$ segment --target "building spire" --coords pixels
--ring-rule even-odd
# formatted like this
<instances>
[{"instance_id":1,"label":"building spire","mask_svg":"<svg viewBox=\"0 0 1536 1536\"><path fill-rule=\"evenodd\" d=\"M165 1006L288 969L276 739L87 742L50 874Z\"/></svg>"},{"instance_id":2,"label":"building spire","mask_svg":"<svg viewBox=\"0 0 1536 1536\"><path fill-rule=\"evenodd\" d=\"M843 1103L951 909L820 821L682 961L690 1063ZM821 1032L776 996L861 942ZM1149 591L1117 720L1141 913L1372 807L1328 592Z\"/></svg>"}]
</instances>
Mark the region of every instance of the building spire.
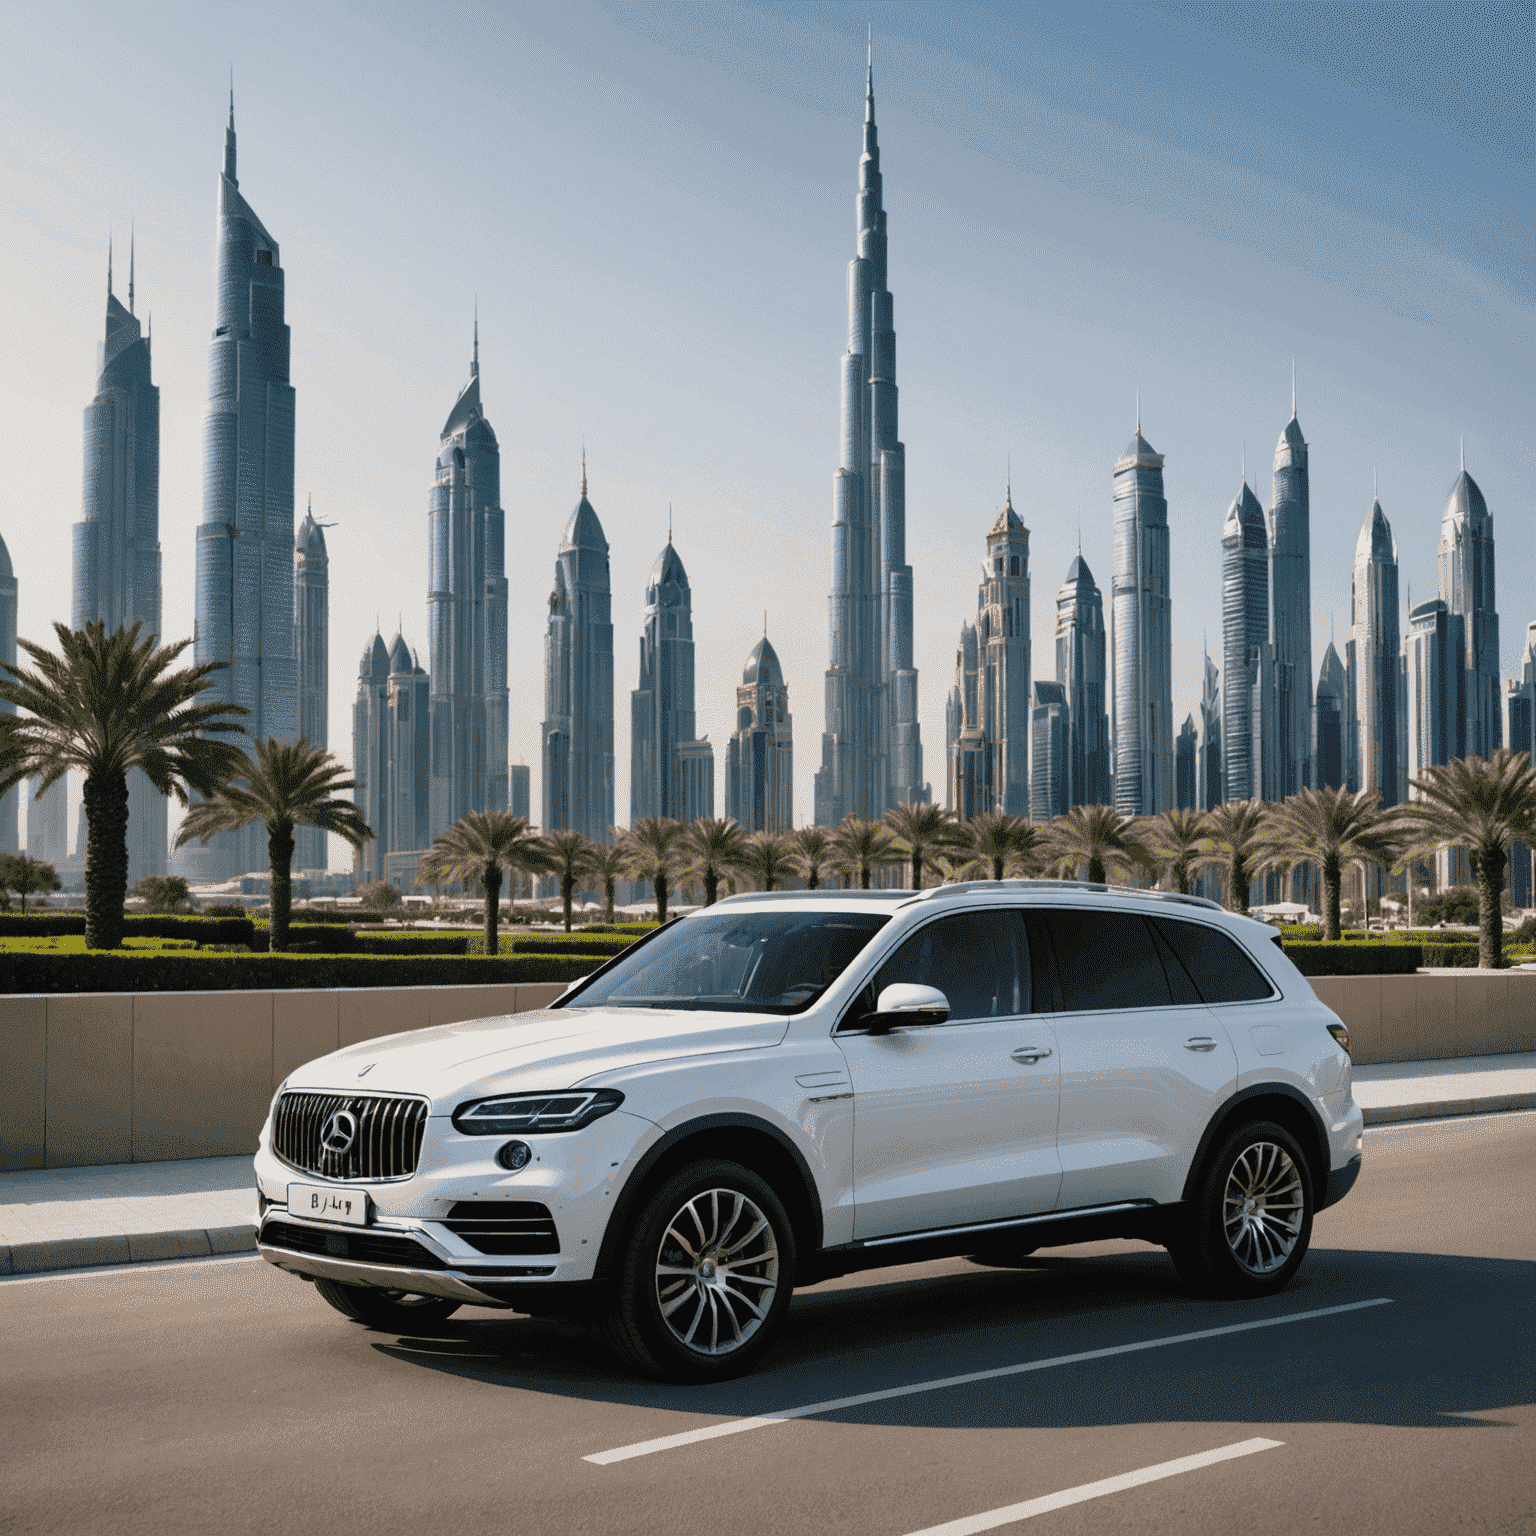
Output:
<instances>
[{"instance_id":1,"label":"building spire","mask_svg":"<svg viewBox=\"0 0 1536 1536\"><path fill-rule=\"evenodd\" d=\"M874 123L874 98L872 78L872 21L869 26L867 57L866 112L866 123Z\"/></svg>"},{"instance_id":2,"label":"building spire","mask_svg":"<svg viewBox=\"0 0 1536 1536\"><path fill-rule=\"evenodd\" d=\"M1463 435L1460 440L1460 468L1462 473L1465 473L1465 441Z\"/></svg>"},{"instance_id":3,"label":"building spire","mask_svg":"<svg viewBox=\"0 0 1536 1536\"><path fill-rule=\"evenodd\" d=\"M1005 499L1005 510L1011 509L1011 454L1006 460Z\"/></svg>"},{"instance_id":4,"label":"building spire","mask_svg":"<svg viewBox=\"0 0 1536 1536\"><path fill-rule=\"evenodd\" d=\"M1293 356L1292 365L1291 396L1292 412L1292 420L1296 419L1297 414L1296 399L1296 375L1295 360Z\"/></svg>"},{"instance_id":5,"label":"building spire","mask_svg":"<svg viewBox=\"0 0 1536 1536\"><path fill-rule=\"evenodd\" d=\"M130 232L130 268L128 288L128 305L131 315L134 310L134 281L135 259L135 235L134 226L131 221Z\"/></svg>"},{"instance_id":6,"label":"building spire","mask_svg":"<svg viewBox=\"0 0 1536 1536\"><path fill-rule=\"evenodd\" d=\"M668 545L671 546L673 542L673 506L669 499L668 526Z\"/></svg>"},{"instance_id":7,"label":"building spire","mask_svg":"<svg viewBox=\"0 0 1536 1536\"><path fill-rule=\"evenodd\" d=\"M478 298L476 294L474 306L473 341L471 375L477 378L479 371L478 344Z\"/></svg>"},{"instance_id":8,"label":"building spire","mask_svg":"<svg viewBox=\"0 0 1536 1536\"><path fill-rule=\"evenodd\" d=\"M583 443L581 458L582 471L581 478L581 490L580 494L584 499L587 495L587 476L586 471L585 448Z\"/></svg>"},{"instance_id":9,"label":"building spire","mask_svg":"<svg viewBox=\"0 0 1536 1536\"><path fill-rule=\"evenodd\" d=\"M1141 423L1139 399L1139 385L1136 390L1136 431L1139 436L1141 430Z\"/></svg>"},{"instance_id":10,"label":"building spire","mask_svg":"<svg viewBox=\"0 0 1536 1536\"><path fill-rule=\"evenodd\" d=\"M111 229L109 225L109 245L107 279L107 293L109 300L113 293L113 239Z\"/></svg>"},{"instance_id":11,"label":"building spire","mask_svg":"<svg viewBox=\"0 0 1536 1536\"><path fill-rule=\"evenodd\" d=\"M234 117L233 69L231 64L230 75L230 93L228 126L226 130L225 149L224 176L234 185L238 185L236 174L236 139Z\"/></svg>"}]
</instances>

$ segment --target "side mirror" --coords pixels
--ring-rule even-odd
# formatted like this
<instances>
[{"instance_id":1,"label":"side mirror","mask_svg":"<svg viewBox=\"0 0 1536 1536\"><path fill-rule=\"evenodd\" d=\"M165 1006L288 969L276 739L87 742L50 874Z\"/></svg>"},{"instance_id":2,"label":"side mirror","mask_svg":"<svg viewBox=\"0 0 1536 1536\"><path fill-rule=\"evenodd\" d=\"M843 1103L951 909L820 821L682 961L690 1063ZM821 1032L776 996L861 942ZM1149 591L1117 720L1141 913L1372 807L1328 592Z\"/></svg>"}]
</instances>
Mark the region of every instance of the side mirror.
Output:
<instances>
[{"instance_id":1,"label":"side mirror","mask_svg":"<svg viewBox=\"0 0 1536 1536\"><path fill-rule=\"evenodd\" d=\"M933 987L913 984L894 984L884 988L877 999L877 1011L866 1019L866 1027L871 1035L885 1035L896 1027L939 1025L948 1019L950 1011L947 999L941 991Z\"/></svg>"}]
</instances>

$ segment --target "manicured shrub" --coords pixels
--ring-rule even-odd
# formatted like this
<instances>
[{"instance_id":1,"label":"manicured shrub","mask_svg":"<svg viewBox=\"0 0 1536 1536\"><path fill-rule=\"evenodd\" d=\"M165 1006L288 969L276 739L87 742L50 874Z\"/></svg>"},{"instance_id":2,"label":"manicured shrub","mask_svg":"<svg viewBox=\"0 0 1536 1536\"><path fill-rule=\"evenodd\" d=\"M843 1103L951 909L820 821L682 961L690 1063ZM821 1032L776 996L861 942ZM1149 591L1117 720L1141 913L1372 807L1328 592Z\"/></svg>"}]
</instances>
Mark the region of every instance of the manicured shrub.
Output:
<instances>
[{"instance_id":1,"label":"manicured shrub","mask_svg":"<svg viewBox=\"0 0 1536 1536\"><path fill-rule=\"evenodd\" d=\"M254 925L250 917L210 917L202 915L165 914L130 914L125 917L124 935L165 938L188 938L200 944L249 945L254 934ZM0 913L0 935L17 937L74 934L85 934L85 918L82 912Z\"/></svg>"},{"instance_id":2,"label":"manicured shrub","mask_svg":"<svg viewBox=\"0 0 1536 1536\"><path fill-rule=\"evenodd\" d=\"M630 946L635 940L634 936L609 934L588 935L585 931L568 934L501 934L498 939L498 954L579 954L593 956L605 961ZM485 954L483 933L476 933L468 936L466 953L473 955Z\"/></svg>"},{"instance_id":3,"label":"manicured shrub","mask_svg":"<svg viewBox=\"0 0 1536 1536\"><path fill-rule=\"evenodd\" d=\"M169 953L126 950L89 952L81 954L0 953L0 993L266 990L432 986L498 983L567 982L588 974L602 964L602 956L528 955L495 957L326 955Z\"/></svg>"},{"instance_id":4,"label":"manicured shrub","mask_svg":"<svg viewBox=\"0 0 1536 1536\"><path fill-rule=\"evenodd\" d=\"M1342 976L1384 974L1412 974L1424 961L1420 945L1389 941L1361 942L1349 944L1316 942L1283 943L1284 953L1305 976Z\"/></svg>"},{"instance_id":5,"label":"manicured shrub","mask_svg":"<svg viewBox=\"0 0 1536 1536\"><path fill-rule=\"evenodd\" d=\"M1441 968L1477 968L1479 963L1479 945L1475 943L1449 943L1440 942L1423 944L1423 966Z\"/></svg>"}]
</instances>

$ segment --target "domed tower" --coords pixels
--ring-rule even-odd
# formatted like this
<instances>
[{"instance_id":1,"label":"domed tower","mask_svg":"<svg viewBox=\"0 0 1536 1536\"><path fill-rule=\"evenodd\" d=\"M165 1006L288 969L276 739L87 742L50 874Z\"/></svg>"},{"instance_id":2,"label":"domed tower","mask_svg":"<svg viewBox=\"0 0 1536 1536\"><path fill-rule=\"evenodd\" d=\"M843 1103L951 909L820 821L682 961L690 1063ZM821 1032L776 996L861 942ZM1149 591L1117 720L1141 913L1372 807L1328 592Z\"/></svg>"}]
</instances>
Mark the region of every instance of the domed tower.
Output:
<instances>
[{"instance_id":1,"label":"domed tower","mask_svg":"<svg viewBox=\"0 0 1536 1536\"><path fill-rule=\"evenodd\" d=\"M388 820L390 765L388 717L390 654L381 634L377 632L361 653L353 719L353 776L359 786L354 792L354 802L376 836L353 856L360 884L384 878L385 860L389 851Z\"/></svg>"},{"instance_id":2,"label":"domed tower","mask_svg":"<svg viewBox=\"0 0 1536 1536\"><path fill-rule=\"evenodd\" d=\"M1270 559L1276 696L1275 709L1275 799L1281 800L1313 784L1311 706L1310 514L1308 448L1297 420L1293 379L1291 416L1279 436L1274 456Z\"/></svg>"},{"instance_id":3,"label":"domed tower","mask_svg":"<svg viewBox=\"0 0 1536 1536\"><path fill-rule=\"evenodd\" d=\"M1102 595L1080 550L1071 564L1056 600L1056 680L1067 690L1068 752L1067 785L1069 805L1108 805L1111 795L1108 724L1106 709L1107 661Z\"/></svg>"},{"instance_id":4,"label":"domed tower","mask_svg":"<svg viewBox=\"0 0 1536 1536\"><path fill-rule=\"evenodd\" d=\"M691 591L686 571L670 537L655 561L647 583L645 616L640 645L638 686L632 693L630 824L644 817L661 817L686 822L702 815L713 815L713 756L707 743L696 741L694 644L691 617Z\"/></svg>"},{"instance_id":5,"label":"domed tower","mask_svg":"<svg viewBox=\"0 0 1536 1536\"><path fill-rule=\"evenodd\" d=\"M328 555L322 526L314 520L311 501L295 538L294 565L295 639L299 696L299 731L314 747L328 747ZM294 869L324 871L328 866L328 839L325 833L313 827L295 828Z\"/></svg>"},{"instance_id":6,"label":"domed tower","mask_svg":"<svg viewBox=\"0 0 1536 1536\"><path fill-rule=\"evenodd\" d=\"M0 536L0 661L14 667L17 657L17 628L18 586L5 540ZM18 816L20 788L14 787L0 798L0 853L13 853L19 850ZM0 712L15 714L14 706L0 700Z\"/></svg>"},{"instance_id":7,"label":"domed tower","mask_svg":"<svg viewBox=\"0 0 1536 1536\"><path fill-rule=\"evenodd\" d=\"M1399 571L1397 545L1378 498L1374 500L1357 542L1352 595L1352 627L1345 660L1355 699L1354 787L1378 793L1384 806L1399 804L1402 791L1398 746L1398 681L1400 649Z\"/></svg>"},{"instance_id":8,"label":"domed tower","mask_svg":"<svg viewBox=\"0 0 1536 1536\"><path fill-rule=\"evenodd\" d=\"M1269 640L1269 591L1268 540L1264 511L1245 479L1238 495L1228 508L1222 535L1223 698L1222 708L1225 797L1229 800L1274 799L1273 764L1274 737L1273 652Z\"/></svg>"},{"instance_id":9,"label":"domed tower","mask_svg":"<svg viewBox=\"0 0 1536 1536\"><path fill-rule=\"evenodd\" d=\"M430 818L430 679L402 635L398 631L389 649L387 740L390 772L387 822L389 855L424 851L431 845ZM394 878L394 872L386 868L386 878Z\"/></svg>"},{"instance_id":10,"label":"domed tower","mask_svg":"<svg viewBox=\"0 0 1536 1536\"><path fill-rule=\"evenodd\" d=\"M428 654L431 683L431 760L430 829L435 837L469 812L506 809L508 792L507 583L505 577L504 516L499 497L499 444L482 408L476 319L470 376L443 425L429 508Z\"/></svg>"},{"instance_id":11,"label":"domed tower","mask_svg":"<svg viewBox=\"0 0 1536 1536\"><path fill-rule=\"evenodd\" d=\"M1442 513L1442 529L1438 550L1439 596L1452 614L1463 615L1465 635L1466 705L1464 726L1458 731L1454 756L1490 756L1502 743L1502 696L1496 600L1493 523L1483 493L1463 465Z\"/></svg>"},{"instance_id":12,"label":"domed tower","mask_svg":"<svg viewBox=\"0 0 1536 1536\"><path fill-rule=\"evenodd\" d=\"M614 790L613 651L609 549L600 521L587 495L587 477L583 460L580 498L564 529L557 556L545 646L545 706L542 730L543 831L574 830L601 844L608 841L615 816Z\"/></svg>"},{"instance_id":13,"label":"domed tower","mask_svg":"<svg viewBox=\"0 0 1536 1536\"><path fill-rule=\"evenodd\" d=\"M727 815L735 819L746 832L788 833L793 827L792 771L793 767L792 725L782 667L766 633L750 651L737 692L736 727L727 748Z\"/></svg>"}]
</instances>

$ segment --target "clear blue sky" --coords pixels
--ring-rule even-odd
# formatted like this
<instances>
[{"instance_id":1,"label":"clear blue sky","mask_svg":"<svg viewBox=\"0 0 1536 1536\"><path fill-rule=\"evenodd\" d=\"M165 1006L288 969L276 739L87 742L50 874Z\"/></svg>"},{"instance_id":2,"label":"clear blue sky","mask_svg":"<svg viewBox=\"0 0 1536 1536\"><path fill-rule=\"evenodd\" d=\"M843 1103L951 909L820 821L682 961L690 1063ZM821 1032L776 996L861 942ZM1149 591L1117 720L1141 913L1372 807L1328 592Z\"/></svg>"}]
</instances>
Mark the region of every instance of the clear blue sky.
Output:
<instances>
[{"instance_id":1,"label":"clear blue sky","mask_svg":"<svg viewBox=\"0 0 1536 1536\"><path fill-rule=\"evenodd\" d=\"M699 720L723 761L741 666L767 612L796 717L796 817L808 818L819 751L844 268L852 252L865 30L872 21L896 311L926 775L943 795L943 711L960 623L974 613L977 564L1011 456L1015 502L1032 531L1035 674L1051 675L1054 596L1077 544L1107 587L1111 464L1130 435L1138 387L1147 437L1164 453L1172 532L1176 712L1195 708L1203 634L1219 649L1218 533L1243 455L1263 501L1296 358L1302 426L1312 446L1314 656L1347 627L1353 545L1370 503L1373 466L1415 598L1433 592L1437 533L1461 438L1495 519L1504 671L1534 617L1533 8L1467 5L309 5L140 7L3 5L11 72L0 108L0 268L8 300L0 404L6 477L0 523L20 579L23 635L69 615L70 524L79 517L81 426L102 326L106 232L138 226L138 309L152 311L163 420L161 526L167 635L190 634L217 183L230 61L235 65L241 187L282 247L298 404L297 491L332 529L330 744L348 758L356 660L376 621L425 650L426 510L439 429L467 372L471 307L479 294L485 407L502 443L511 593L512 758L537 764L545 602L586 439L593 499L613 547L619 818L628 811L628 723L647 571L665 539L668 502L694 590Z\"/></svg>"}]
</instances>

